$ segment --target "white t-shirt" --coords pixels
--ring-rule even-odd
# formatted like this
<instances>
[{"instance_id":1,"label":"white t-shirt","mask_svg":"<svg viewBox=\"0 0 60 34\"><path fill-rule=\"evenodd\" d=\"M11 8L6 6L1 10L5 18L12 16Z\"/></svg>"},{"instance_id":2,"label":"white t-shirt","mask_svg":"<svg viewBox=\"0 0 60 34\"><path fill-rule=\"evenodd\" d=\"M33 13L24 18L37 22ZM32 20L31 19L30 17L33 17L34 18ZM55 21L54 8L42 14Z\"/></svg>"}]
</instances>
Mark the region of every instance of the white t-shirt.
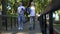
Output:
<instances>
[{"instance_id":1,"label":"white t-shirt","mask_svg":"<svg viewBox=\"0 0 60 34\"><path fill-rule=\"evenodd\" d=\"M25 7L24 6L20 6L18 7L18 15L23 7L23 10L25 10ZM24 12L24 11L23 11Z\"/></svg>"},{"instance_id":2,"label":"white t-shirt","mask_svg":"<svg viewBox=\"0 0 60 34\"><path fill-rule=\"evenodd\" d=\"M35 16L35 8L36 7L32 6L29 8L31 9L30 16Z\"/></svg>"}]
</instances>

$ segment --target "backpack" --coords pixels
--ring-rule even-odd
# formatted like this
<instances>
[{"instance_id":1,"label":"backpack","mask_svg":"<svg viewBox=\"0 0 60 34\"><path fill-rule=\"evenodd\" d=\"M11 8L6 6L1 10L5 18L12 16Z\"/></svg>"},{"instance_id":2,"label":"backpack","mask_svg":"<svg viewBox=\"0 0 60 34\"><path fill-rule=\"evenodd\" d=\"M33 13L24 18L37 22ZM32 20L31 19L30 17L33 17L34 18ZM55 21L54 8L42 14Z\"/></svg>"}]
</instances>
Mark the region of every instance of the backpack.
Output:
<instances>
[{"instance_id":1,"label":"backpack","mask_svg":"<svg viewBox=\"0 0 60 34\"><path fill-rule=\"evenodd\" d=\"M25 13L24 12L24 9L22 7L20 13L21 14Z\"/></svg>"},{"instance_id":2,"label":"backpack","mask_svg":"<svg viewBox=\"0 0 60 34\"><path fill-rule=\"evenodd\" d=\"M30 14L31 10L29 6L27 9L27 13Z\"/></svg>"}]
</instances>

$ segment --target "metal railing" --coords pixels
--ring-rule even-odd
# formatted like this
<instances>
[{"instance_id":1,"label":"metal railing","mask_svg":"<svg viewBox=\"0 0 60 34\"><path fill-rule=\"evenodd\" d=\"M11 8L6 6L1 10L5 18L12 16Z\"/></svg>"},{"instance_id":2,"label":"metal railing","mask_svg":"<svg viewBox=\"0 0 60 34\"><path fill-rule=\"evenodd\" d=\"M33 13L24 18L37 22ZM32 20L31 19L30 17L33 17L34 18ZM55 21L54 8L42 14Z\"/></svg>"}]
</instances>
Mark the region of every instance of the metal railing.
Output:
<instances>
[{"instance_id":1,"label":"metal railing","mask_svg":"<svg viewBox=\"0 0 60 34\"><path fill-rule=\"evenodd\" d=\"M49 14L49 34L53 34L53 12L50 12L46 14L42 14L40 17L40 25L42 33L43 34L47 34L47 26L46 15Z\"/></svg>"},{"instance_id":2,"label":"metal railing","mask_svg":"<svg viewBox=\"0 0 60 34\"><path fill-rule=\"evenodd\" d=\"M8 27L10 27L12 32L12 28L17 26L17 21L18 23L17 18L16 16L12 16L0 15L0 22L1 26L0 24L1 28L0 26L0 31L4 29L7 31L8 29ZM2 20L4 16L5 18L6 16L6 20ZM5 22L5 26L4 24ZM4 22L4 23L3 24L3 22Z\"/></svg>"},{"instance_id":3,"label":"metal railing","mask_svg":"<svg viewBox=\"0 0 60 34\"><path fill-rule=\"evenodd\" d=\"M0 15L0 31L4 31L5 30L6 31L11 31L18 28L18 16L13 16L9 15L11 16L4 15ZM25 15L25 21L24 24L29 21L29 17L27 17L27 19ZM4 16L6 20L3 20ZM4 22L4 23L3 24L3 22ZM9 30L9 29L10 29L11 30Z\"/></svg>"}]
</instances>

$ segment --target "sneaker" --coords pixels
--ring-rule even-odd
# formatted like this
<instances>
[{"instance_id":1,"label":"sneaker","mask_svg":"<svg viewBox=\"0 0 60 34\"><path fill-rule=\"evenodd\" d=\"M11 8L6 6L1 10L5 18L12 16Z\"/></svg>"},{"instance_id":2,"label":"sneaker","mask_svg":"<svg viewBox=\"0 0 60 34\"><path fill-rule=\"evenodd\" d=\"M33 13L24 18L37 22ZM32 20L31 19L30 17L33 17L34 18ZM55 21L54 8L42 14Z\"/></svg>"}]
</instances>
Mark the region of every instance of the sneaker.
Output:
<instances>
[{"instance_id":1,"label":"sneaker","mask_svg":"<svg viewBox=\"0 0 60 34\"><path fill-rule=\"evenodd\" d=\"M33 27L33 30L35 30L35 27Z\"/></svg>"},{"instance_id":2,"label":"sneaker","mask_svg":"<svg viewBox=\"0 0 60 34\"><path fill-rule=\"evenodd\" d=\"M22 29L20 28L19 26L18 30Z\"/></svg>"},{"instance_id":3,"label":"sneaker","mask_svg":"<svg viewBox=\"0 0 60 34\"><path fill-rule=\"evenodd\" d=\"M23 30L22 26L21 29L22 30Z\"/></svg>"},{"instance_id":4,"label":"sneaker","mask_svg":"<svg viewBox=\"0 0 60 34\"><path fill-rule=\"evenodd\" d=\"M32 30L32 27L29 27L29 30Z\"/></svg>"},{"instance_id":5,"label":"sneaker","mask_svg":"<svg viewBox=\"0 0 60 34\"><path fill-rule=\"evenodd\" d=\"M32 29L35 30L35 28Z\"/></svg>"}]
</instances>

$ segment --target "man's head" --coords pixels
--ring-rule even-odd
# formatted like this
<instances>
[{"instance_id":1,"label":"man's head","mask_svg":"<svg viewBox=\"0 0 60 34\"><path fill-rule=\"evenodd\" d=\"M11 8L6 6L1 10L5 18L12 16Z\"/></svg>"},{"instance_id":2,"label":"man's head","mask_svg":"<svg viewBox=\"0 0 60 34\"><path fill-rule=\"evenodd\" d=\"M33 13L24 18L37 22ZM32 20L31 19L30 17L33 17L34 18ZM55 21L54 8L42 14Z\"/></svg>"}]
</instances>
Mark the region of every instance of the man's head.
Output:
<instances>
[{"instance_id":1,"label":"man's head","mask_svg":"<svg viewBox=\"0 0 60 34\"><path fill-rule=\"evenodd\" d=\"M19 3L21 5L23 5L21 0Z\"/></svg>"}]
</instances>

